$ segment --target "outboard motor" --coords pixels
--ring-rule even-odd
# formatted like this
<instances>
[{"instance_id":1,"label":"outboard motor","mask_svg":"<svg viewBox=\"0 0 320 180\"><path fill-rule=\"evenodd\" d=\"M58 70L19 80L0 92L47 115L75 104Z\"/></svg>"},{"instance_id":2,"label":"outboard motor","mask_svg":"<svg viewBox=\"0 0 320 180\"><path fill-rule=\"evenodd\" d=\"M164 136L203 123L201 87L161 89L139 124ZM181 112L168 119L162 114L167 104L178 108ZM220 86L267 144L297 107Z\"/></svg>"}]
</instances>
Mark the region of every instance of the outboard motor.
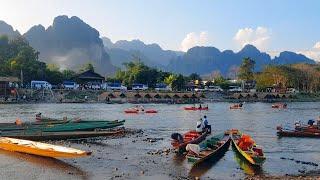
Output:
<instances>
[{"instance_id":1,"label":"outboard motor","mask_svg":"<svg viewBox=\"0 0 320 180\"><path fill-rule=\"evenodd\" d=\"M179 143L183 143L184 139L183 141L183 136L181 134L177 133L173 133L172 135L171 133L171 138L179 142Z\"/></svg>"}]
</instances>

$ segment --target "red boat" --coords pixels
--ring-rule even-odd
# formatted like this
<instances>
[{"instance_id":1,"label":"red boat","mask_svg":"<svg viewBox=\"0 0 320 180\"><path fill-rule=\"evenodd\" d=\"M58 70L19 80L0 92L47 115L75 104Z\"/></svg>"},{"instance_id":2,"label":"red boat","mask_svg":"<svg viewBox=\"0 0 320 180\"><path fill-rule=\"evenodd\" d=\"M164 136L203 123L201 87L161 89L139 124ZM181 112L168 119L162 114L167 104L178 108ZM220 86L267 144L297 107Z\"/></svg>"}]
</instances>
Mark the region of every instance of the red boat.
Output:
<instances>
[{"instance_id":1,"label":"red boat","mask_svg":"<svg viewBox=\"0 0 320 180\"><path fill-rule=\"evenodd\" d=\"M208 134L208 132L207 131L203 133L199 133L194 130L190 130L192 131L189 131L182 136L180 134L176 133L172 134L171 138L173 139L171 143L174 149L177 149L179 153L186 151L186 148L187 144L198 144L204 140ZM180 143L177 137L177 139L173 137L174 134L181 136L180 139Z\"/></svg>"},{"instance_id":2,"label":"red boat","mask_svg":"<svg viewBox=\"0 0 320 180\"><path fill-rule=\"evenodd\" d=\"M273 108L287 108L287 104L285 103L275 103L277 104L273 104L272 107Z\"/></svg>"},{"instance_id":3,"label":"red boat","mask_svg":"<svg viewBox=\"0 0 320 180\"><path fill-rule=\"evenodd\" d=\"M184 110L190 110L194 111L198 110L202 111L200 110L208 110L208 107L200 107L202 108L198 107L199 108L195 107L184 107Z\"/></svg>"},{"instance_id":4,"label":"red boat","mask_svg":"<svg viewBox=\"0 0 320 180\"><path fill-rule=\"evenodd\" d=\"M241 103L239 104L234 104L230 106L230 109L242 109L243 104Z\"/></svg>"},{"instance_id":5,"label":"red boat","mask_svg":"<svg viewBox=\"0 0 320 180\"><path fill-rule=\"evenodd\" d=\"M153 109L142 110L136 109L127 109L123 111L128 114L132 114L147 113L151 113L149 114L153 113L157 113L159 112Z\"/></svg>"}]
</instances>

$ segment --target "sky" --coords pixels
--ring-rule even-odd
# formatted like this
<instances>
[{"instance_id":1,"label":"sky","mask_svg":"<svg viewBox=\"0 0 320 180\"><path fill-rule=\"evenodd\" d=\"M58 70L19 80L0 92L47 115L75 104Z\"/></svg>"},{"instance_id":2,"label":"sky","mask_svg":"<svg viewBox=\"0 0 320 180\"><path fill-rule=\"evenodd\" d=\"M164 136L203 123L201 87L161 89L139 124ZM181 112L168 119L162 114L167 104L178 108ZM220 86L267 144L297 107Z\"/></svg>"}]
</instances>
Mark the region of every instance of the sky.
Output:
<instances>
[{"instance_id":1,"label":"sky","mask_svg":"<svg viewBox=\"0 0 320 180\"><path fill-rule=\"evenodd\" d=\"M314 0L201 0L88 0L0 0L0 20L4 20L20 33L24 33L34 25L42 24L46 27L50 26L54 18L59 15L77 16L100 32L100 36L106 36L113 41L139 39L147 43L157 43L164 49L187 51L190 48L197 45L217 47L221 50L230 49L237 51L247 44L252 44L261 50L276 56L281 51L288 50L302 53L320 61L320 0Z\"/></svg>"}]
</instances>

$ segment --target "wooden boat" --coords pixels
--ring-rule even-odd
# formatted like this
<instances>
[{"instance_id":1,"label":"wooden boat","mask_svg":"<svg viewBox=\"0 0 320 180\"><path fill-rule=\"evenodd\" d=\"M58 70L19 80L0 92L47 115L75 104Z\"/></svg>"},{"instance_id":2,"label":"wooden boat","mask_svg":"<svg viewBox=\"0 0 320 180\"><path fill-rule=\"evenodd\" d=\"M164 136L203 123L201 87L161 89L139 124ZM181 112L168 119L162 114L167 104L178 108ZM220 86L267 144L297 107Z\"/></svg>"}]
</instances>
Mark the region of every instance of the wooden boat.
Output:
<instances>
[{"instance_id":1,"label":"wooden boat","mask_svg":"<svg viewBox=\"0 0 320 180\"><path fill-rule=\"evenodd\" d=\"M257 146L256 144L251 138L250 136L243 134L238 130L236 129L233 129L228 131L229 135L230 134L232 142L232 144L235 150L244 157L247 161L253 165L261 166L264 162L266 158L265 157L261 147Z\"/></svg>"},{"instance_id":2,"label":"wooden boat","mask_svg":"<svg viewBox=\"0 0 320 180\"><path fill-rule=\"evenodd\" d=\"M195 111L200 110L200 111L204 110L208 110L208 107L200 107L202 108L198 107L184 107L184 110L188 110Z\"/></svg>"},{"instance_id":3,"label":"wooden boat","mask_svg":"<svg viewBox=\"0 0 320 180\"><path fill-rule=\"evenodd\" d=\"M15 131L19 130L30 131L38 131L40 130L45 132L64 131L87 131L97 129L102 129L111 128L123 125L125 121L125 120L120 121L116 120L117 121L88 121L80 123L76 122L71 122L60 124L47 124L49 123L33 124L34 123L28 124L16 125L4 126L0 127L0 131Z\"/></svg>"},{"instance_id":4,"label":"wooden boat","mask_svg":"<svg viewBox=\"0 0 320 180\"><path fill-rule=\"evenodd\" d=\"M2 136L21 139L32 140L38 141L55 140L79 139L84 138L88 138L104 136L113 136L123 134L125 131L124 127L119 129L107 129L91 131L81 131L53 132L46 132L38 131L34 132L28 131L16 131L2 132L1 135Z\"/></svg>"},{"instance_id":5,"label":"wooden boat","mask_svg":"<svg viewBox=\"0 0 320 180\"><path fill-rule=\"evenodd\" d=\"M280 137L312 137L319 138L320 136L320 131L317 127L309 126L310 127L306 126L299 127L299 129L283 129L282 126L278 126L277 129L277 135Z\"/></svg>"},{"instance_id":6,"label":"wooden boat","mask_svg":"<svg viewBox=\"0 0 320 180\"><path fill-rule=\"evenodd\" d=\"M275 108L282 109L287 108L287 104L285 103L278 103L274 104L270 107Z\"/></svg>"},{"instance_id":7,"label":"wooden boat","mask_svg":"<svg viewBox=\"0 0 320 180\"><path fill-rule=\"evenodd\" d=\"M174 139L173 138L171 143L174 149L178 150L179 153L185 152L186 151L185 147L186 149L187 144L197 144L201 142L205 139L208 134L208 132L207 131L203 133L199 133L193 130L189 131L182 136L182 140L180 143L178 140Z\"/></svg>"},{"instance_id":8,"label":"wooden boat","mask_svg":"<svg viewBox=\"0 0 320 180\"><path fill-rule=\"evenodd\" d=\"M188 161L194 164L192 165L194 166L203 162L207 160L217 160L223 156L225 152L229 149L230 143L230 138L229 134L222 133L220 134L209 137L198 145L192 144L188 144L186 148L188 152L187 157ZM192 151L192 146L193 146L200 151L196 152ZM189 149L190 146L190 151Z\"/></svg>"},{"instance_id":9,"label":"wooden boat","mask_svg":"<svg viewBox=\"0 0 320 180\"><path fill-rule=\"evenodd\" d=\"M156 110L152 109L148 109L141 111L143 110L135 109L127 109L123 111L128 114L132 114L147 113L158 113Z\"/></svg>"},{"instance_id":10,"label":"wooden boat","mask_svg":"<svg viewBox=\"0 0 320 180\"><path fill-rule=\"evenodd\" d=\"M72 148L71 148L43 143L33 141L17 139L13 138L4 137L0 137L0 149L16 152L18 152L30 154L47 157L56 158L73 158L86 156L91 155L91 152L88 152Z\"/></svg>"},{"instance_id":11,"label":"wooden boat","mask_svg":"<svg viewBox=\"0 0 320 180\"><path fill-rule=\"evenodd\" d=\"M242 103L238 104L234 104L230 106L230 109L242 109L243 105Z\"/></svg>"}]
</instances>

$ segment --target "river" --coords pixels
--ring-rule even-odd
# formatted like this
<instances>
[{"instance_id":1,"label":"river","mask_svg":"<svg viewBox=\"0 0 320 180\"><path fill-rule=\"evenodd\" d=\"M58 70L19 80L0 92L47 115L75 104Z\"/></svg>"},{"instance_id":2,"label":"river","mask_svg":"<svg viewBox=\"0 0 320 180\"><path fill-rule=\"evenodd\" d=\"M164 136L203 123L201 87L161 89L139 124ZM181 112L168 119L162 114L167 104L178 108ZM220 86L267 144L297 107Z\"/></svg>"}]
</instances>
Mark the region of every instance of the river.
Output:
<instances>
[{"instance_id":1,"label":"river","mask_svg":"<svg viewBox=\"0 0 320 180\"><path fill-rule=\"evenodd\" d=\"M159 160L163 164L168 164L176 169L173 171L188 171L178 173L187 175L224 179L242 178L247 175L254 174L278 175L295 174L312 170L318 170L320 167L300 163L304 161L320 164L320 139L300 138L277 138L276 133L276 125L291 126L298 120L305 121L317 118L320 114L320 102L298 102L288 103L288 109L272 109L270 103L245 103L243 110L229 110L230 103L218 102L220 103L209 103L209 111L197 111L191 112L183 110L184 105L149 104L143 105L147 108L157 109L159 113L151 115L134 115L124 114L123 110L132 106L131 104L0 104L0 122L14 122L16 118L26 121L33 121L36 113L41 112L46 116L60 118L64 116L73 117L80 117L84 119L104 119L108 120L121 119L126 119L125 127L143 130L148 137L155 137L164 139L151 145L135 144L131 143L134 137L122 142L121 138L105 140L106 147L97 145L84 146L71 142L72 145L88 150L92 149L97 155L87 159L73 160L44 160L39 157L0 151L0 175L18 179L30 178L35 179L42 179L48 177L55 179L72 179L81 177L85 179L102 179L110 177L107 172L114 172L108 168L121 167L120 162L113 162L120 156L119 152L112 154L111 150L105 148L113 149L112 145L116 146L121 144L121 148L125 149L125 145L134 149L132 153L125 153L129 159L133 156L140 158L146 156L152 160L152 156L146 155L146 151L155 149L170 148L170 135L174 132L182 133L195 128L196 120L207 115L214 134L232 128L237 128L253 137L257 144L263 147L267 159L261 169L254 169L244 161L235 156L231 148L220 161L214 164L190 171L190 165L183 159L176 158L173 154L164 161ZM134 175L130 176L130 172L143 170L144 166L139 167L139 162L135 167L134 164L123 169L129 173L121 177L141 179ZM144 177L154 177L153 175L162 174L173 170L167 170L163 167L162 171L157 169L155 174L149 170ZM104 152L109 155L109 159L100 153ZM105 161L96 162L103 157ZM158 176L165 179L170 176Z\"/></svg>"}]
</instances>

